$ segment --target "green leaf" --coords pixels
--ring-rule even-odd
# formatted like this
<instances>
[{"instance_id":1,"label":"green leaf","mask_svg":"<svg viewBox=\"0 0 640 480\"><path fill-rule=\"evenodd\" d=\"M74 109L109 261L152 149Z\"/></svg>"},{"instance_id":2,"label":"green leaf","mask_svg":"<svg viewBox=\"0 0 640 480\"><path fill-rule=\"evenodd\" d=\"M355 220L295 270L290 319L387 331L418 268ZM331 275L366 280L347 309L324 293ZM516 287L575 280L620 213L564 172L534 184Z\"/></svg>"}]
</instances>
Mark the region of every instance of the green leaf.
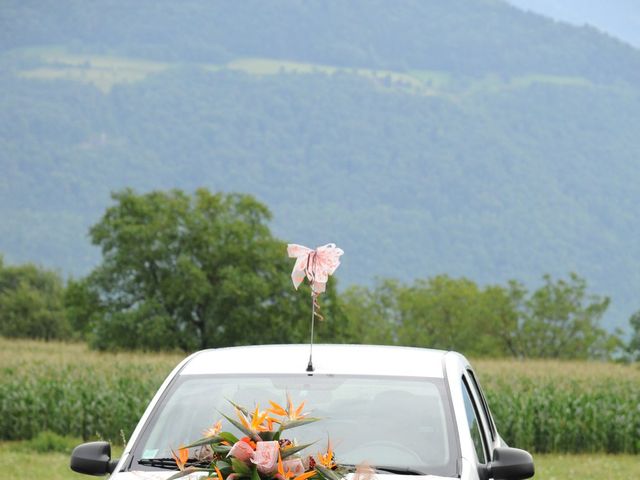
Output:
<instances>
[{"instance_id":1,"label":"green leaf","mask_svg":"<svg viewBox=\"0 0 640 480\"><path fill-rule=\"evenodd\" d=\"M227 399L228 402L232 404L235 408L239 409L244 415L249 416L249 411L244 407L240 405L229 399Z\"/></svg>"},{"instance_id":2,"label":"green leaf","mask_svg":"<svg viewBox=\"0 0 640 480\"><path fill-rule=\"evenodd\" d=\"M313 443L309 443L287 448L281 450L281 458L284 459L310 446L316 442L311 442Z\"/></svg>"},{"instance_id":3,"label":"green leaf","mask_svg":"<svg viewBox=\"0 0 640 480\"><path fill-rule=\"evenodd\" d=\"M187 476L188 475L195 472L207 472L211 474L212 470L194 467L187 467L182 471L178 472L167 479L168 480L172 480Z\"/></svg>"},{"instance_id":4,"label":"green leaf","mask_svg":"<svg viewBox=\"0 0 640 480\"><path fill-rule=\"evenodd\" d=\"M263 441L271 441L275 439L275 433L271 431L263 431L265 432L260 432L259 435Z\"/></svg>"},{"instance_id":5,"label":"green leaf","mask_svg":"<svg viewBox=\"0 0 640 480\"><path fill-rule=\"evenodd\" d=\"M261 480L259 474L257 470L257 466L254 465L251 470L251 480Z\"/></svg>"},{"instance_id":6,"label":"green leaf","mask_svg":"<svg viewBox=\"0 0 640 480\"><path fill-rule=\"evenodd\" d=\"M236 436L229 432L220 432L218 436L224 440L232 444L234 444L239 441L239 440Z\"/></svg>"},{"instance_id":7,"label":"green leaf","mask_svg":"<svg viewBox=\"0 0 640 480\"><path fill-rule=\"evenodd\" d=\"M235 458L231 458L231 462L234 473L235 472L239 474L249 474L251 470L249 466L245 463Z\"/></svg>"},{"instance_id":8,"label":"green leaf","mask_svg":"<svg viewBox=\"0 0 640 480\"><path fill-rule=\"evenodd\" d=\"M293 428L315 422L320 420L320 418L308 417L310 418L306 418L287 422L285 422L281 425L280 430L284 430Z\"/></svg>"},{"instance_id":9,"label":"green leaf","mask_svg":"<svg viewBox=\"0 0 640 480\"><path fill-rule=\"evenodd\" d=\"M246 435L253 439L255 441L261 441L261 438L254 432L247 428L239 422L231 418L224 414L220 414Z\"/></svg>"},{"instance_id":10,"label":"green leaf","mask_svg":"<svg viewBox=\"0 0 640 480\"><path fill-rule=\"evenodd\" d=\"M323 477L327 480L342 480L342 478L333 471L321 465L317 465L313 468Z\"/></svg>"},{"instance_id":11,"label":"green leaf","mask_svg":"<svg viewBox=\"0 0 640 480\"><path fill-rule=\"evenodd\" d=\"M227 445L213 445L212 448L214 452L221 454L227 454L231 449L231 447Z\"/></svg>"},{"instance_id":12,"label":"green leaf","mask_svg":"<svg viewBox=\"0 0 640 480\"><path fill-rule=\"evenodd\" d=\"M189 448L206 445L215 443L219 443L223 440L222 437L218 436L214 436L210 437L204 437L189 444L185 446L185 448Z\"/></svg>"}]
</instances>

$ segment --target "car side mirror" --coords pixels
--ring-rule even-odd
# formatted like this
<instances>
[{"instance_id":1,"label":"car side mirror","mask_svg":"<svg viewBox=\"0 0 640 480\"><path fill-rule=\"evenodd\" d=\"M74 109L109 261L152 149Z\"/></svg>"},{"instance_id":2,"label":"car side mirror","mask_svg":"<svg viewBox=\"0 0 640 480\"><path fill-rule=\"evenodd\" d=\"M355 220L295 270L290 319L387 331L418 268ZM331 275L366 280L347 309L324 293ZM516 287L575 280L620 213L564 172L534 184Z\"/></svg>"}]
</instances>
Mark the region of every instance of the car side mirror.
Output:
<instances>
[{"instance_id":1,"label":"car side mirror","mask_svg":"<svg viewBox=\"0 0 640 480\"><path fill-rule=\"evenodd\" d=\"M534 465L532 456L527 452L520 449L505 447L499 447L493 450L493 460L483 468L481 478L499 480L518 480L530 478L534 475Z\"/></svg>"},{"instance_id":2,"label":"car side mirror","mask_svg":"<svg viewBox=\"0 0 640 480\"><path fill-rule=\"evenodd\" d=\"M117 461L111 461L111 445L107 442L99 441L80 444L72 451L70 462L70 468L77 473L92 475L104 475L108 473L112 473L117 465Z\"/></svg>"}]
</instances>

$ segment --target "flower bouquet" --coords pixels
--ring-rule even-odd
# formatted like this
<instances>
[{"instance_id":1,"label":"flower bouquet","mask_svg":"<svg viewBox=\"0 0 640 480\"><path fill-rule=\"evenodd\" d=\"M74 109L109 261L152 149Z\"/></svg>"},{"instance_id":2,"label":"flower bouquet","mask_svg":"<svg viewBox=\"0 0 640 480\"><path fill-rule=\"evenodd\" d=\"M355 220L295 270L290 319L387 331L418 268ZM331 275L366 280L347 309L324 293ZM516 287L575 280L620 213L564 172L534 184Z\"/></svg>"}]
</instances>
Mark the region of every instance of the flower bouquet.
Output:
<instances>
[{"instance_id":1,"label":"flower bouquet","mask_svg":"<svg viewBox=\"0 0 640 480\"><path fill-rule=\"evenodd\" d=\"M320 420L303 413L304 401L297 408L287 394L285 407L270 401L271 408L261 411L258 405L252 413L244 407L231 402L237 418L221 415L245 435L240 438L229 432L223 432L221 420L203 433L204 437L188 445L180 447L176 452L172 450L172 455L180 471L168 479L176 479L197 472L208 472L207 478L216 478L220 480L341 480L347 472L335 462L334 453L329 440L326 450L315 455L302 455L301 452L313 444L298 444L291 440L283 437L284 431ZM188 454L192 448L199 448L196 458L191 459Z\"/></svg>"}]
</instances>

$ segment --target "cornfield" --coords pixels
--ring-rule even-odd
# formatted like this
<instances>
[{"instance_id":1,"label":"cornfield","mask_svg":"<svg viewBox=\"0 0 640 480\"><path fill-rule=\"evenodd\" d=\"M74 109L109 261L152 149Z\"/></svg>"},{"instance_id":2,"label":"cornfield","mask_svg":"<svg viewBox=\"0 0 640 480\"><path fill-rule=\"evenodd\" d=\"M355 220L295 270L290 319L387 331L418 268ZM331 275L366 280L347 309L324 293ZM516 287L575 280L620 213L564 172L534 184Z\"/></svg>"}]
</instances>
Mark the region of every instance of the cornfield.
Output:
<instances>
[{"instance_id":1,"label":"cornfield","mask_svg":"<svg viewBox=\"0 0 640 480\"><path fill-rule=\"evenodd\" d=\"M46 343L30 341L11 341L0 338L0 440L29 439L44 431L87 438L104 438L119 443L131 433L147 404L165 377L184 355L178 354L109 354L93 352L80 344ZM640 453L640 369L636 366L582 362L491 360L472 361L483 384L500 433L509 444L535 452L585 452Z\"/></svg>"},{"instance_id":2,"label":"cornfield","mask_svg":"<svg viewBox=\"0 0 640 480\"><path fill-rule=\"evenodd\" d=\"M501 360L480 360L473 362L483 382L490 407L495 418L498 429L509 444L540 453L554 452L563 453L640 453L640 366L597 362L539 360L531 361Z\"/></svg>"},{"instance_id":3,"label":"cornfield","mask_svg":"<svg viewBox=\"0 0 640 480\"><path fill-rule=\"evenodd\" d=\"M40 432L48 430L63 435L79 436L84 439L93 438L103 438L115 441L131 433L150 399L171 369L182 359L184 355L107 354L90 351L83 344L46 343L31 341L14 341L0 338L0 439L11 440L32 438Z\"/></svg>"}]
</instances>

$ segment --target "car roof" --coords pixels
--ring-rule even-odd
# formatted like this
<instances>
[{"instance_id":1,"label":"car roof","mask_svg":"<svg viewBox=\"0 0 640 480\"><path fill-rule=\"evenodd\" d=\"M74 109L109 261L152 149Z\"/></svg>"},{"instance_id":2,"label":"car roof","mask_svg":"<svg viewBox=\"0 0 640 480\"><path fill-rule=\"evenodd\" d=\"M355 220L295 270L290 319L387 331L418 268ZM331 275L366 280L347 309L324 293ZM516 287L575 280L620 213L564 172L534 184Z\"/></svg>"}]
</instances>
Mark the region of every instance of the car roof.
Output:
<instances>
[{"instance_id":1,"label":"car roof","mask_svg":"<svg viewBox=\"0 0 640 480\"><path fill-rule=\"evenodd\" d=\"M313 345L313 360L314 374L350 375L372 375L443 378L443 360L448 351L407 347L360 345L319 345ZM196 353L190 357L181 370L179 375L221 374L305 374L309 358L310 345L273 345L234 347L204 350Z\"/></svg>"}]
</instances>

